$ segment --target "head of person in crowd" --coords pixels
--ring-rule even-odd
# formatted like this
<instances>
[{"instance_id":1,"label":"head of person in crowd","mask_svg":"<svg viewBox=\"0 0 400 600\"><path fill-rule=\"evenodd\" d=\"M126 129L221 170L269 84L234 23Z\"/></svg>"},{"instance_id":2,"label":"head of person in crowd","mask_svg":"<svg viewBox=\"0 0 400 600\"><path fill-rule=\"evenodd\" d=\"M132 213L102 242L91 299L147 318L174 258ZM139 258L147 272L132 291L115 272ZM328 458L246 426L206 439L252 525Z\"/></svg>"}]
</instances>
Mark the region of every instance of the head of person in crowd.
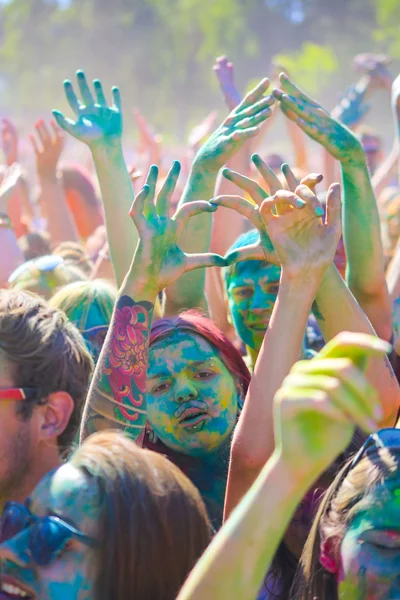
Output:
<instances>
[{"instance_id":1,"label":"head of person in crowd","mask_svg":"<svg viewBox=\"0 0 400 600\"><path fill-rule=\"evenodd\" d=\"M65 263L78 267L87 277L90 277L93 269L93 264L82 245L76 242L69 241L71 242L62 242L54 249L53 254L60 256L64 259Z\"/></svg>"},{"instance_id":2,"label":"head of person in crowd","mask_svg":"<svg viewBox=\"0 0 400 600\"><path fill-rule=\"evenodd\" d=\"M365 125L359 125L355 131L360 139L363 148L365 153L370 174L373 175L382 160L382 140L380 136L376 134L373 129Z\"/></svg>"},{"instance_id":3,"label":"head of person in crowd","mask_svg":"<svg viewBox=\"0 0 400 600\"><path fill-rule=\"evenodd\" d=\"M80 238L85 240L95 231L98 226L103 224L103 219L101 206L97 198L94 186L88 173L78 164L73 166L65 166L61 169L63 186L65 191L67 204L74 218L75 222Z\"/></svg>"},{"instance_id":4,"label":"head of person in crowd","mask_svg":"<svg viewBox=\"0 0 400 600\"><path fill-rule=\"evenodd\" d=\"M96 363L100 354L108 329L110 323L113 310L117 297L117 291L113 285L103 280L75 282L65 286L58 291L50 301L50 305L64 311L70 321L79 329L94 360Z\"/></svg>"},{"instance_id":5,"label":"head of person in crowd","mask_svg":"<svg viewBox=\"0 0 400 600\"><path fill-rule=\"evenodd\" d=\"M172 451L201 459L229 447L232 433L238 418L250 379L250 374L239 353L233 345L212 321L196 312L189 311L177 317L159 320L153 325L150 338L147 403L148 419L153 439L159 440Z\"/></svg>"},{"instance_id":6,"label":"head of person in crowd","mask_svg":"<svg viewBox=\"0 0 400 600\"><path fill-rule=\"evenodd\" d=\"M281 270L280 266L274 265L265 261L257 260L244 260L226 268L224 274L225 288L230 316L238 336L246 346L251 356L255 358L260 350L278 293ZM228 252L259 242L259 234L257 230L253 229L239 236Z\"/></svg>"},{"instance_id":7,"label":"head of person in crowd","mask_svg":"<svg viewBox=\"0 0 400 600\"><path fill-rule=\"evenodd\" d=\"M9 287L18 290L24 290L33 292L47 299L51 298L58 289L70 283L77 281L85 281L87 278L81 269L75 265L69 264L60 256L52 254L27 261L15 269L8 279Z\"/></svg>"},{"instance_id":8,"label":"head of person in crowd","mask_svg":"<svg viewBox=\"0 0 400 600\"><path fill-rule=\"evenodd\" d=\"M24 255L25 260L28 261L42 256L51 254L51 247L50 240L49 236L45 233L32 232L27 234L23 236L18 239L18 244L20 248Z\"/></svg>"},{"instance_id":9,"label":"head of person in crowd","mask_svg":"<svg viewBox=\"0 0 400 600\"><path fill-rule=\"evenodd\" d=\"M61 311L51 307L42 299L32 294L15 290L1 290L0 296L0 504L11 499L23 500L46 472L58 466L61 454L70 446L80 423L81 413L94 363L80 334Z\"/></svg>"},{"instance_id":10,"label":"head of person in crowd","mask_svg":"<svg viewBox=\"0 0 400 600\"><path fill-rule=\"evenodd\" d=\"M140 448L121 433L110 431L92 435L76 451L68 462L42 480L24 505L8 505L3 513L0 552L0 587L7 592L7 585L23 591L30 599L75 600L86 598L97 600L124 600L131 598L174 600L191 569L210 541L211 531L205 507L198 491L180 470L162 455Z\"/></svg>"},{"instance_id":11,"label":"head of person in crowd","mask_svg":"<svg viewBox=\"0 0 400 600\"><path fill-rule=\"evenodd\" d=\"M297 508L274 558L272 565L265 582L265 587L270 593L275 592L277 596L276 600L285 600L290 597L290 592L303 550L312 529L313 523L320 504L327 490L344 464L360 450L367 437L361 430L356 429L350 444L321 476L309 490Z\"/></svg>"},{"instance_id":12,"label":"head of person in crowd","mask_svg":"<svg viewBox=\"0 0 400 600\"><path fill-rule=\"evenodd\" d=\"M369 437L360 452L342 468L329 488L321 503L303 553L297 580L293 589L295 598L327 600L333 598L376 598L388 600L400 597L400 533L399 529L400 515L400 472L399 468L400 450L400 431L396 429L385 429Z\"/></svg>"}]
</instances>

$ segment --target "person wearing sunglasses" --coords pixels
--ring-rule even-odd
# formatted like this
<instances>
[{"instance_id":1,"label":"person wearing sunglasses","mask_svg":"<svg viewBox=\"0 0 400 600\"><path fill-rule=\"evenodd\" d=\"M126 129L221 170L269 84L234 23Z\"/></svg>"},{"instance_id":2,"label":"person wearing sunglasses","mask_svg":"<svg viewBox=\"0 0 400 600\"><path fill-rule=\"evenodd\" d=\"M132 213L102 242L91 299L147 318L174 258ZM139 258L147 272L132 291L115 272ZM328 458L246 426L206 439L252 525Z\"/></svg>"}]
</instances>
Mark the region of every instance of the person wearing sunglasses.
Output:
<instances>
[{"instance_id":1,"label":"person wearing sunglasses","mask_svg":"<svg viewBox=\"0 0 400 600\"><path fill-rule=\"evenodd\" d=\"M301 560L298 577L288 597L297 600L393 600L400 597L400 430L386 429L374 433L381 408L377 392L369 385L364 372L368 358L389 352L388 344L369 335L347 333L348 354L339 358L315 358L307 363L307 374L295 366L276 395L274 403L274 419L275 451L252 487L225 523L193 570L178 596L178 600L202 600L207 597L222 600L254 600L279 544L298 505L312 485L348 445L357 427L371 434L359 452L354 455L339 472L322 500Z\"/></svg>"},{"instance_id":2,"label":"person wearing sunglasses","mask_svg":"<svg viewBox=\"0 0 400 600\"><path fill-rule=\"evenodd\" d=\"M61 311L48 306L46 301L30 293L14 290L0 290L0 510L8 500L24 500L46 473L60 465L62 453L69 449L76 432L93 367L93 362L80 334Z\"/></svg>"},{"instance_id":3,"label":"person wearing sunglasses","mask_svg":"<svg viewBox=\"0 0 400 600\"><path fill-rule=\"evenodd\" d=\"M24 504L10 503L5 506L0 525L0 597L5 599L26 598L30 600L115 600L140 599L174 600L187 575L210 541L211 531L205 507L198 491L182 472L162 455L140 448L120 432L108 431L90 436L65 464L42 480Z\"/></svg>"}]
</instances>

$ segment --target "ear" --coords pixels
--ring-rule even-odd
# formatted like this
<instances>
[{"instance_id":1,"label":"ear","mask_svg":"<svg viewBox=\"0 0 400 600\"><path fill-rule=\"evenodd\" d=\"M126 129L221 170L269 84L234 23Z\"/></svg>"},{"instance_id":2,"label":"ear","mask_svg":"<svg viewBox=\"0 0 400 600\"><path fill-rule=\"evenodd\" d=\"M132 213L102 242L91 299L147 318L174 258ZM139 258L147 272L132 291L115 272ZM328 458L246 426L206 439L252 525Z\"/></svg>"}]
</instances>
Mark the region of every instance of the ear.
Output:
<instances>
[{"instance_id":1,"label":"ear","mask_svg":"<svg viewBox=\"0 0 400 600\"><path fill-rule=\"evenodd\" d=\"M47 401L43 408L40 425L40 437L45 441L53 440L61 435L68 425L72 413L74 409L74 401L68 393L59 391L49 395Z\"/></svg>"},{"instance_id":2,"label":"ear","mask_svg":"<svg viewBox=\"0 0 400 600\"><path fill-rule=\"evenodd\" d=\"M322 566L331 574L337 574L339 571L339 566L335 555L334 548L334 544L332 538L327 539L321 543L319 561Z\"/></svg>"}]
</instances>

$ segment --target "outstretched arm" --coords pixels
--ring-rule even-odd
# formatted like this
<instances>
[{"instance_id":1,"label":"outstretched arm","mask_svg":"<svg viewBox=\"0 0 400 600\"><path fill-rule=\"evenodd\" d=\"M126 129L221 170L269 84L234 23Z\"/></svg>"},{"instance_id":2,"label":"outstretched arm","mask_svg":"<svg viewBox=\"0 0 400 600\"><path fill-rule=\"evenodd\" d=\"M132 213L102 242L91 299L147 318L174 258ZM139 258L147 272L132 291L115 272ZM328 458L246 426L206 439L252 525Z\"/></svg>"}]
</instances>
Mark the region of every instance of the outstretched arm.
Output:
<instances>
[{"instance_id":1,"label":"outstretched arm","mask_svg":"<svg viewBox=\"0 0 400 600\"><path fill-rule=\"evenodd\" d=\"M347 334L346 338L340 338L309 363L307 374L302 376L302 363L297 364L275 397L274 424L276 450L247 494L214 539L192 571L178 596L178 600L202 600L207 597L222 600L244 600L255 599L295 509L311 485L349 443L356 425L369 433L377 427L372 417L379 404L374 390L369 386L362 373L362 366L369 356L380 355L389 349L387 344L375 338ZM326 363L331 368L330 374L321 376ZM338 350L344 358L336 359ZM345 339L347 346L340 348Z\"/></svg>"},{"instance_id":2,"label":"outstretched arm","mask_svg":"<svg viewBox=\"0 0 400 600\"><path fill-rule=\"evenodd\" d=\"M280 103L282 111L313 139L325 147L329 153L341 163L344 196L343 225L343 235L347 258L347 271L346 278L350 288L372 323L378 335L387 340L391 338L391 310L385 277L383 251L380 230L380 220L375 198L370 179L364 153L360 143L351 131L334 118L317 103L309 98L292 83L285 74L281 74L280 78L282 89L274 92Z\"/></svg>"},{"instance_id":3,"label":"outstretched arm","mask_svg":"<svg viewBox=\"0 0 400 600\"><path fill-rule=\"evenodd\" d=\"M126 166L122 148L122 112L120 94L118 88L114 87L112 91L113 104L109 107L99 80L93 82L94 94L90 89L84 73L77 71L77 82L81 97L79 101L70 81L64 81L64 90L69 104L76 116L76 122L65 118L61 112L52 111L58 125L77 139L87 144L91 150L100 186L103 201L110 254L115 272L117 284L121 285L124 277L129 268L138 238L136 230L131 225L127 217L134 198L131 180Z\"/></svg>"},{"instance_id":4,"label":"outstretched arm","mask_svg":"<svg viewBox=\"0 0 400 600\"><path fill-rule=\"evenodd\" d=\"M213 195L217 176L219 171L232 156L241 149L248 139L257 134L261 123L267 119L271 113L270 107L273 102L273 97L263 97L269 85L268 79L263 79L230 114L200 149L193 163L179 206L181 207L195 199L210 199ZM201 270L188 276L184 276L166 290L166 300L165 311L166 315L175 314L186 308L193 308L197 307L206 309L205 288L205 272ZM189 253L205 252L209 249L211 236L212 220L211 215L200 215L193 220L183 234L181 242L183 250Z\"/></svg>"},{"instance_id":5,"label":"outstretched arm","mask_svg":"<svg viewBox=\"0 0 400 600\"><path fill-rule=\"evenodd\" d=\"M100 429L120 427L140 444L142 439L147 418L146 396L147 390L146 386L149 338L154 307L158 293L186 271L209 266L221 266L225 264L223 258L213 255L186 255L177 247L177 242L190 217L205 211L213 212L217 208L206 202L196 202L188 204L171 218L169 216L170 198L174 190L181 166L176 162L171 169L155 201L155 195L158 173L157 167L151 167L146 183L134 200L130 214L139 233L139 239L132 263L121 287L108 333L87 398L82 424L81 439Z\"/></svg>"},{"instance_id":6,"label":"outstretched arm","mask_svg":"<svg viewBox=\"0 0 400 600\"><path fill-rule=\"evenodd\" d=\"M295 193L279 191L280 183L274 174L257 155L254 160L269 185L270 191L275 194L272 200L265 200L261 205L260 212L282 268L279 290L269 325L257 361L244 406L233 438L225 505L226 519L253 483L272 454L274 447L272 423L272 405L274 396L291 367L300 357L305 330L311 307L324 272L333 259L341 231L340 220L340 190L337 184L330 189L328 198L329 208L327 221L323 224L321 217L323 210L313 192L305 185L297 186ZM249 202L239 198L228 197L214 200L218 203L223 202L245 214L250 210L254 211ZM258 195L253 189L252 198L260 202L267 193L260 188ZM276 204L278 216L274 216L267 208L271 202ZM230 174L237 183L247 185L237 174ZM243 249L242 258L246 257L247 249ZM240 261L240 252L233 256Z\"/></svg>"}]
</instances>

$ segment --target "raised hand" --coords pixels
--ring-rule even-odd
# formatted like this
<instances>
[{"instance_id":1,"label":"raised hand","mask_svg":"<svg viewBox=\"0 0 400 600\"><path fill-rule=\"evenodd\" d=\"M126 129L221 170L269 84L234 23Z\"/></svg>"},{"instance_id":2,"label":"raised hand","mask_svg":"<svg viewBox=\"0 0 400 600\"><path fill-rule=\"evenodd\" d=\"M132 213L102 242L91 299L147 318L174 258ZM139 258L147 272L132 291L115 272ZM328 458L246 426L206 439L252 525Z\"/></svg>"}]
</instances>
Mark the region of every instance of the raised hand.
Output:
<instances>
[{"instance_id":1,"label":"raised hand","mask_svg":"<svg viewBox=\"0 0 400 600\"><path fill-rule=\"evenodd\" d=\"M14 124L10 119L4 118L2 121L2 127L1 132L3 152L4 152L7 166L10 166L16 162L18 162L18 149L19 139L18 132Z\"/></svg>"},{"instance_id":2,"label":"raised hand","mask_svg":"<svg viewBox=\"0 0 400 600\"><path fill-rule=\"evenodd\" d=\"M197 201L185 204L178 210L172 218L169 215L170 200L176 185L180 170L179 162L175 161L166 178L159 192L156 197L156 189L158 174L158 169L155 165L151 167L145 184L135 199L131 208L130 215L138 231L139 239L133 263L127 278L135 283L135 289L141 288L144 293L155 299L158 292L172 283L186 272L203 267L214 266L225 266L225 260L218 255L209 253L203 254L185 254L178 246L179 237L192 216L205 212L214 212L217 207L205 201Z\"/></svg>"},{"instance_id":3,"label":"raised hand","mask_svg":"<svg viewBox=\"0 0 400 600\"><path fill-rule=\"evenodd\" d=\"M33 135L29 136L31 142L35 153L36 158L37 172L40 177L55 177L58 162L64 147L64 136L59 128L52 120L51 125L52 133L42 119L35 123L35 129L37 138Z\"/></svg>"},{"instance_id":4,"label":"raised hand","mask_svg":"<svg viewBox=\"0 0 400 600\"><path fill-rule=\"evenodd\" d=\"M359 427L369 434L379 428L377 423L382 418L382 410L376 390L370 384L364 374L369 357L382 357L392 349L389 344L369 335L345 332L340 334L325 346L323 350L312 361L303 361L296 363L284 381L274 400L274 421L276 448L295 477L309 476L311 471L317 478L348 445L352 437L355 427Z\"/></svg>"},{"instance_id":5,"label":"raised hand","mask_svg":"<svg viewBox=\"0 0 400 600\"><path fill-rule=\"evenodd\" d=\"M112 145L119 142L122 134L122 118L120 93L117 87L112 88L113 105L108 106L100 80L93 80L93 93L89 86L83 71L77 71L76 76L81 99L79 100L72 85L69 80L64 81L64 89L67 100L76 117L75 121L68 119L59 111L53 109L53 115L59 126L72 136L92 147L103 144Z\"/></svg>"},{"instance_id":6,"label":"raised hand","mask_svg":"<svg viewBox=\"0 0 400 600\"><path fill-rule=\"evenodd\" d=\"M266 120L271 114L271 106L275 100L272 95L265 97L264 94L268 88L269 84L269 79L263 79L252 91L247 94L243 100L228 116L221 125L209 138L199 151L195 159L195 164L201 164L202 169L212 173L217 173L222 166L228 161L231 156L241 148L246 141L256 135L262 122Z\"/></svg>"},{"instance_id":7,"label":"raised hand","mask_svg":"<svg viewBox=\"0 0 400 600\"><path fill-rule=\"evenodd\" d=\"M233 208L250 220L260 233L260 242L231 252L225 257L228 263L246 260L266 260L275 264L282 264L283 254L279 257L277 249L284 227L287 235L294 235L292 243L304 246L305 240L301 241L298 234L305 226L311 236L310 227L315 229L321 237L327 236L324 242L317 242L317 236L313 243L323 245L325 250L321 256L325 261L330 262L331 243L337 245L336 237L340 228L340 190L335 186L332 190L330 196L330 205L332 209L329 215L329 222L322 223L320 218L323 214L323 210L313 192L316 186L322 179L322 175L313 173L303 178L299 184L293 173L287 164L282 165L282 170L291 193L281 190L281 183L274 173L256 153L252 159L264 181L268 191L255 181L225 168L222 174L248 194L255 204L238 196L221 196L211 200L215 204ZM269 219L268 203L266 203L262 213L263 202L273 194L272 202L278 206L278 212L286 215L280 222ZM306 205L309 209L304 213L293 211L293 207L304 208ZM307 260L311 257L303 252L302 256L297 258ZM296 228L300 228L296 237L295 233ZM307 241L311 244L311 237Z\"/></svg>"},{"instance_id":8,"label":"raised hand","mask_svg":"<svg viewBox=\"0 0 400 600\"><path fill-rule=\"evenodd\" d=\"M388 56L383 54L361 53L356 56L353 62L355 69L368 75L370 79L370 86L377 88L382 88L390 90L392 82L392 76L387 67L391 62L391 58Z\"/></svg>"},{"instance_id":9,"label":"raised hand","mask_svg":"<svg viewBox=\"0 0 400 600\"><path fill-rule=\"evenodd\" d=\"M233 110L242 100L240 93L237 88L234 78L234 67L232 61L231 63L225 55L217 58L213 69L216 74L222 92L229 110Z\"/></svg>"},{"instance_id":10,"label":"raised hand","mask_svg":"<svg viewBox=\"0 0 400 600\"><path fill-rule=\"evenodd\" d=\"M281 73L280 77L281 89L276 89L272 92L278 100L282 112L299 126L310 138L319 143L335 158L342 163L359 161L364 159L364 154L360 143L356 136L346 127L332 116L319 104L297 88L285 74Z\"/></svg>"}]
</instances>

